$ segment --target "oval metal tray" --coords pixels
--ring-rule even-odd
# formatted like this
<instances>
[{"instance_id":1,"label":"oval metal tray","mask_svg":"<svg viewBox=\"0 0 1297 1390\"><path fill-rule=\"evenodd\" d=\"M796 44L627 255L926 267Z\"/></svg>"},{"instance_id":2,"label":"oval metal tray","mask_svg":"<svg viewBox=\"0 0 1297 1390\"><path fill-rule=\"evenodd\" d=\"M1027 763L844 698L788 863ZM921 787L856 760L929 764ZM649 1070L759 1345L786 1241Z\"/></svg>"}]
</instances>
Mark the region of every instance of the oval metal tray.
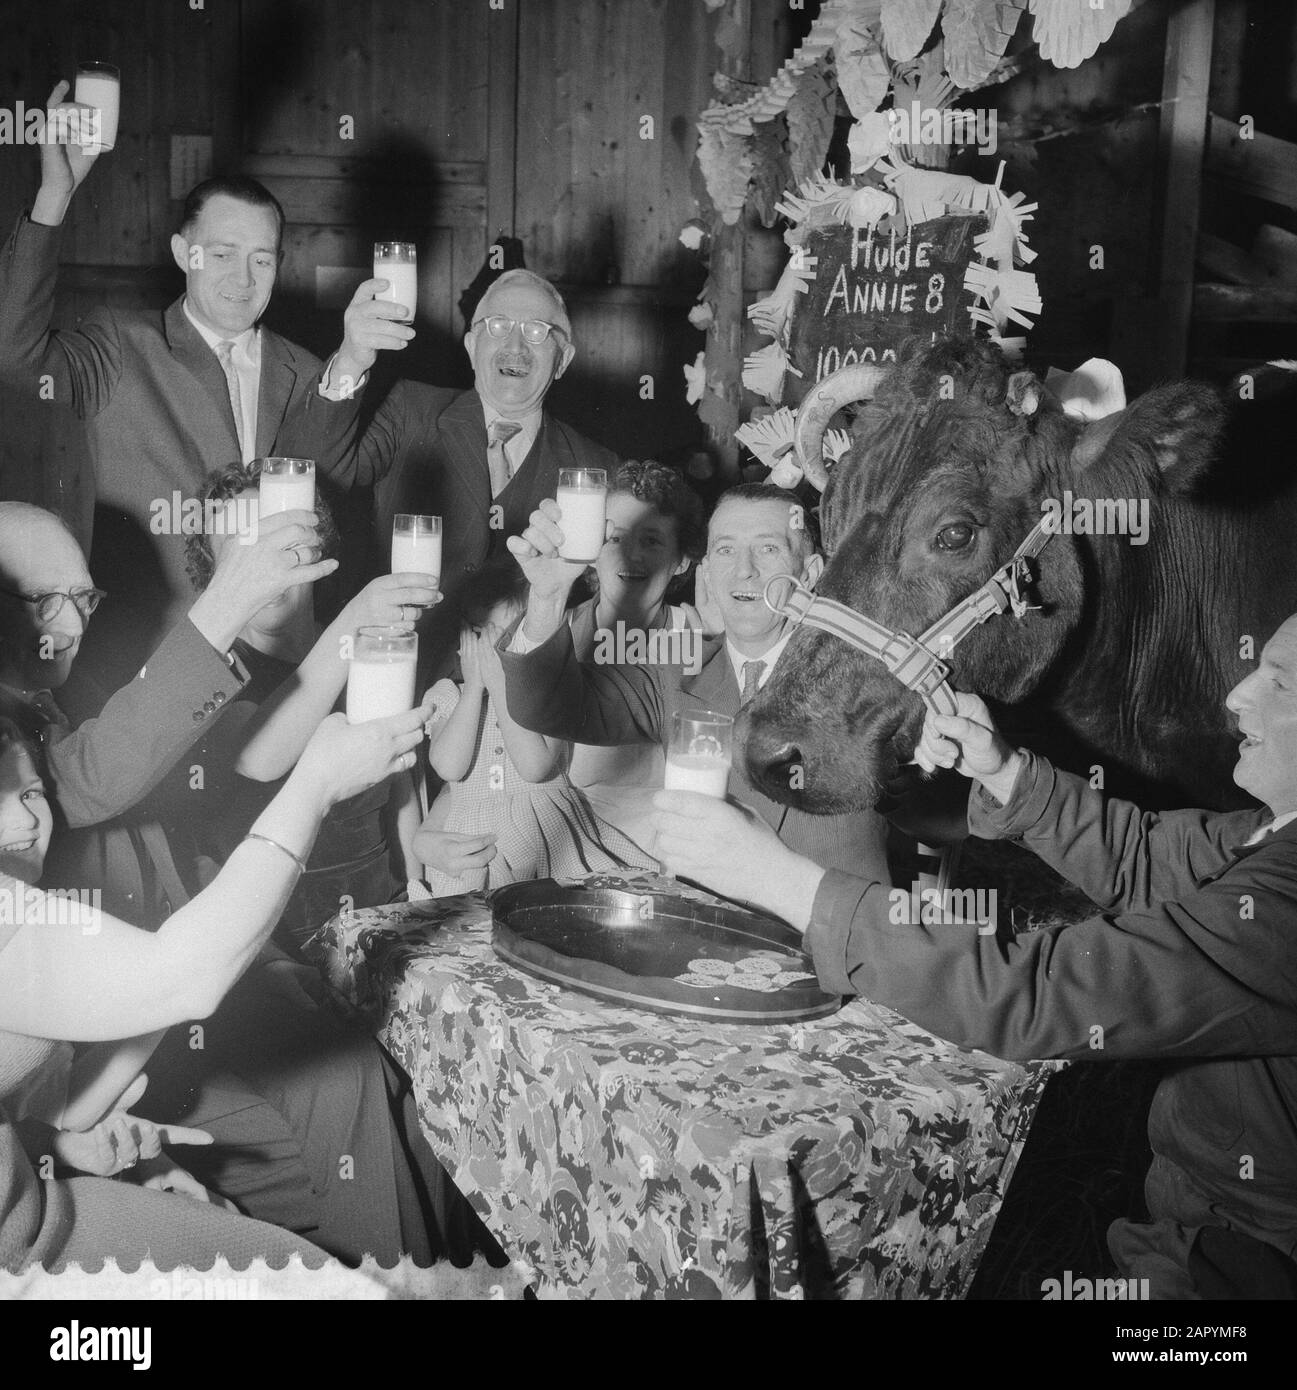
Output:
<instances>
[{"instance_id":1,"label":"oval metal tray","mask_svg":"<svg viewBox=\"0 0 1297 1390\"><path fill-rule=\"evenodd\" d=\"M798 934L784 923L736 906L704 903L671 893L602 887L565 886L547 879L510 885L492 894L493 948L502 959L531 975L619 1004L724 1023L778 1023L820 1018L841 1008L842 998L821 991ZM715 984L685 983L680 977L702 978L691 965L704 959L715 974ZM752 961L762 961L766 987L752 987ZM774 985L774 967L782 973L808 977ZM736 972L733 967L745 963L750 967Z\"/></svg>"}]
</instances>

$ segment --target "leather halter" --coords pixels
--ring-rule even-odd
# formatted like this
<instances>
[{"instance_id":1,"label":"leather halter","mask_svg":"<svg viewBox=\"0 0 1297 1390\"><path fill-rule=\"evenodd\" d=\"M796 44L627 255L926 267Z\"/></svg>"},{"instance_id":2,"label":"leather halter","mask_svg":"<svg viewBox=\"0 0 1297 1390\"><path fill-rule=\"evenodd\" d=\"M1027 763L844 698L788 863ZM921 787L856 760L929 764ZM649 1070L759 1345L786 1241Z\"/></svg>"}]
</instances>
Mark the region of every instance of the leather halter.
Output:
<instances>
[{"instance_id":1,"label":"leather halter","mask_svg":"<svg viewBox=\"0 0 1297 1390\"><path fill-rule=\"evenodd\" d=\"M943 661L968 634L987 620L1009 610L1017 620L1041 605L1029 604L1022 591L1032 582L1029 561L1037 557L1057 530L1053 517L1046 515L1035 525L1008 562L998 568L986 582L950 610L917 638L879 623L838 602L814 593L791 575L777 575L768 582L762 594L769 609L798 625L804 624L832 635L880 662L908 689L916 692L935 713L953 715L957 710L954 694L947 681L950 669ZM771 599L771 588L780 583L789 584L789 594L780 606Z\"/></svg>"}]
</instances>

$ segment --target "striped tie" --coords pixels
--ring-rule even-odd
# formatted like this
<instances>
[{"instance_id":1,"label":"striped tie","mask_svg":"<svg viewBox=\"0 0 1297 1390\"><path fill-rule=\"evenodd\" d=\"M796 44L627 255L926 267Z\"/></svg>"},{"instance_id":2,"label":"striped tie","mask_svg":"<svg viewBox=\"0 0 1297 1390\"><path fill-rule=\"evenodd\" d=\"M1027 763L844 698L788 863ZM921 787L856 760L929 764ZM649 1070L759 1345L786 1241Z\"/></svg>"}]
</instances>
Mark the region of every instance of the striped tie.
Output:
<instances>
[{"instance_id":1,"label":"striped tie","mask_svg":"<svg viewBox=\"0 0 1297 1390\"><path fill-rule=\"evenodd\" d=\"M240 449L241 459L246 460L246 450L241 388L237 371L232 361L233 340L222 340L217 345L217 354L225 375Z\"/></svg>"},{"instance_id":2,"label":"striped tie","mask_svg":"<svg viewBox=\"0 0 1297 1390\"><path fill-rule=\"evenodd\" d=\"M761 660L744 661L742 668L743 685L741 696L741 704L746 705L754 698L758 691L761 677L766 667L766 663Z\"/></svg>"},{"instance_id":3,"label":"striped tie","mask_svg":"<svg viewBox=\"0 0 1297 1390\"><path fill-rule=\"evenodd\" d=\"M514 421L498 419L491 423L488 432L488 452L487 457L492 495L497 498L510 481L511 473L505 449L506 442L521 431L521 425Z\"/></svg>"}]
</instances>

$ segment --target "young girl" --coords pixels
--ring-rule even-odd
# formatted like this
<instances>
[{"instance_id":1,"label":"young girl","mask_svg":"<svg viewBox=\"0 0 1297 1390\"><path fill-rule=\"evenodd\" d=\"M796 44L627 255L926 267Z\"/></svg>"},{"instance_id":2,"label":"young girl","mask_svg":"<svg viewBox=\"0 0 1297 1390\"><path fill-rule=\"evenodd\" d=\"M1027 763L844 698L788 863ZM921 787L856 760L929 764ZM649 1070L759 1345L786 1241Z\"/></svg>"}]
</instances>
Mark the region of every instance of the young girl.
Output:
<instances>
[{"instance_id":1,"label":"young girl","mask_svg":"<svg viewBox=\"0 0 1297 1390\"><path fill-rule=\"evenodd\" d=\"M657 863L612 826L602 821L565 775L571 745L523 729L510 718L505 701L503 670L494 644L525 609L526 579L511 558L506 564L484 570L462 604L460 655L462 686L441 679L431 690L435 710L430 727L429 756L433 770L447 783L421 830L496 834L495 855L485 868L454 877L429 868L427 881L434 896L446 896L538 878L583 876L588 873L657 870Z\"/></svg>"}]
</instances>

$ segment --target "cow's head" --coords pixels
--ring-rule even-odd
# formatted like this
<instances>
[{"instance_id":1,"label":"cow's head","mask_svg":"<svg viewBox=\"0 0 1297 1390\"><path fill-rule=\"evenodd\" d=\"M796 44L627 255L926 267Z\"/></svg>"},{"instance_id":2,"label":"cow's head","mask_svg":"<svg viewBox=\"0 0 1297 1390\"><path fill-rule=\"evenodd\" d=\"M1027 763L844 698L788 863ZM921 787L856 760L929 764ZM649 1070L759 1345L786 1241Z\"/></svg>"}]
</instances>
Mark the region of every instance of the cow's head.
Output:
<instances>
[{"instance_id":1,"label":"cow's head","mask_svg":"<svg viewBox=\"0 0 1297 1390\"><path fill-rule=\"evenodd\" d=\"M947 341L906 351L892 371L856 370L824 383L825 398L815 410L803 460L819 460L819 436L834 408L865 398L855 422L853 447L826 478L813 462L806 470L813 481L827 482L820 518L828 562L817 591L895 629L917 636L990 577L1041 519L1043 500L1066 494L1142 498L1188 489L1209 461L1217 430L1218 403L1199 388L1173 386L1151 392L1126 410L1086 426L1069 418L1031 373L1015 371L990 344ZM903 688L881 664L826 633L799 629L772 677L747 712L746 753L751 780L773 797L818 814L875 805L898 765L911 759L925 712L919 696ZM1038 560L1034 600L1042 606L1022 619L996 617L964 639L949 658L951 684L1012 706L1045 689L1056 669L1076 656L1093 565L1076 536L1056 535Z\"/></svg>"}]
</instances>

